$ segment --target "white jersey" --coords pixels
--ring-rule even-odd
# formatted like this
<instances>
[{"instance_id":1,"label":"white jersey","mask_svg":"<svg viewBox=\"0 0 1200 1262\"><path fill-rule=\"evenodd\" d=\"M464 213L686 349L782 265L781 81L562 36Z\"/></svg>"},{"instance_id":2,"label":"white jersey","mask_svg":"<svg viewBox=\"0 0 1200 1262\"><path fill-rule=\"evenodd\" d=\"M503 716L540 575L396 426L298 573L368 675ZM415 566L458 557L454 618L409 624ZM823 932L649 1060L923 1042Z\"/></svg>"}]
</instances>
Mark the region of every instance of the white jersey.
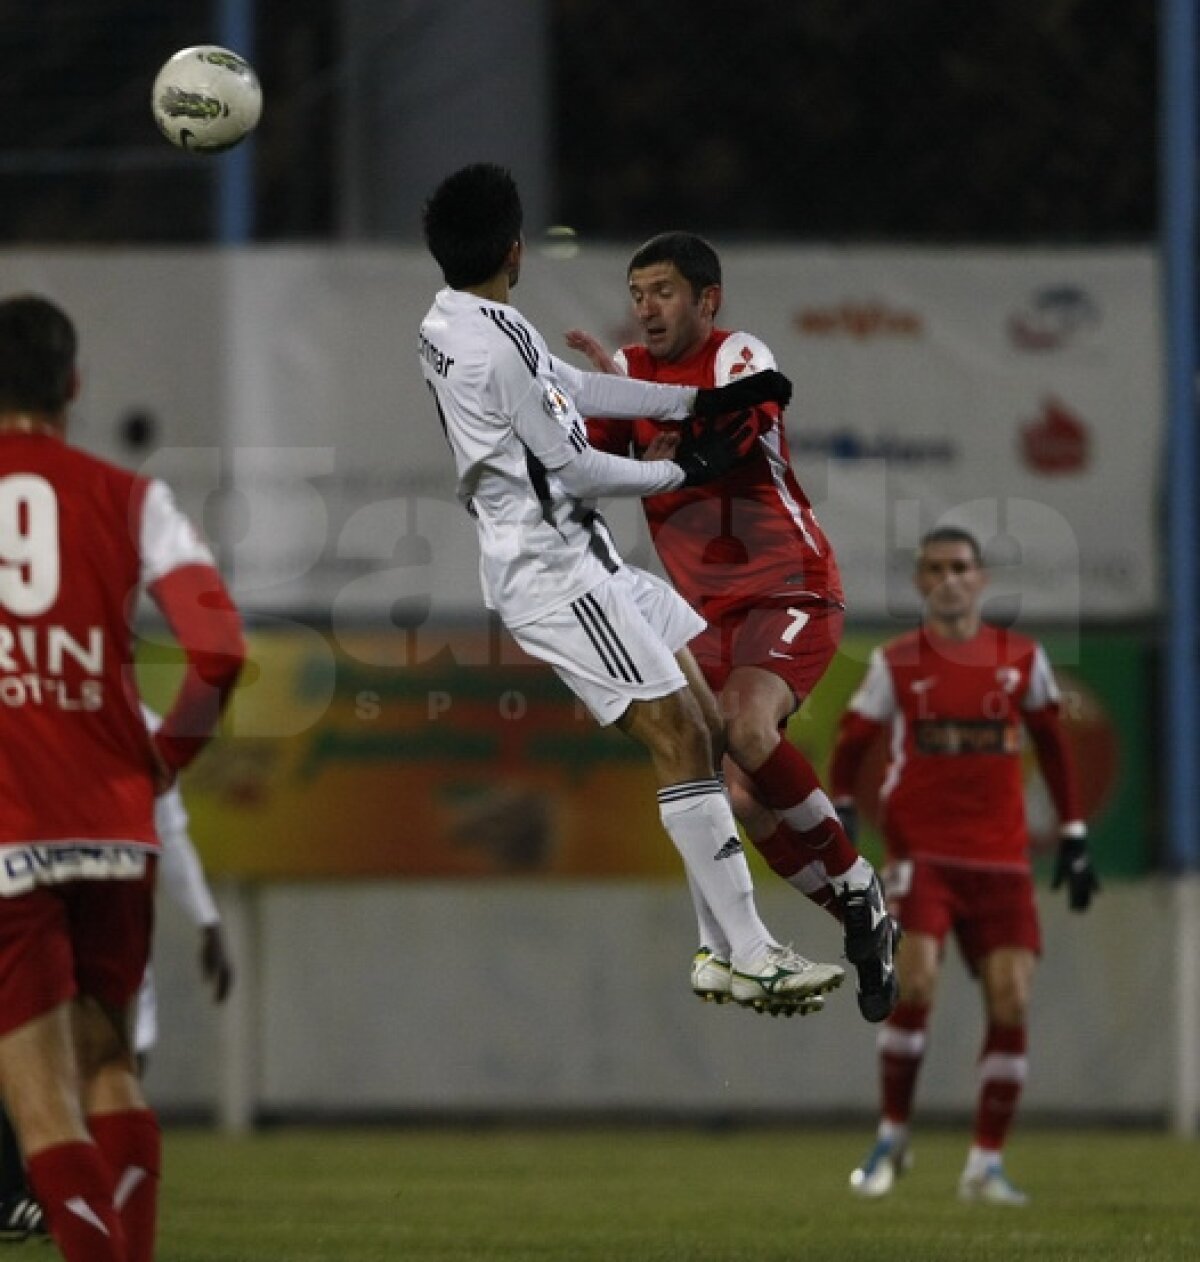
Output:
<instances>
[{"instance_id":1,"label":"white jersey","mask_svg":"<svg viewBox=\"0 0 1200 1262\"><path fill-rule=\"evenodd\" d=\"M541 334L512 306L446 287L438 293L421 326L418 350L424 375L434 395L440 419L456 461L459 496L476 522L481 548L481 578L485 600L510 627L523 626L574 601L623 564L593 501L572 495L555 473L589 448L580 407L595 415L684 419L694 400L694 390L581 372L551 355ZM626 480L600 491L642 495L679 486L682 474L670 461L635 467L637 487Z\"/></svg>"}]
</instances>

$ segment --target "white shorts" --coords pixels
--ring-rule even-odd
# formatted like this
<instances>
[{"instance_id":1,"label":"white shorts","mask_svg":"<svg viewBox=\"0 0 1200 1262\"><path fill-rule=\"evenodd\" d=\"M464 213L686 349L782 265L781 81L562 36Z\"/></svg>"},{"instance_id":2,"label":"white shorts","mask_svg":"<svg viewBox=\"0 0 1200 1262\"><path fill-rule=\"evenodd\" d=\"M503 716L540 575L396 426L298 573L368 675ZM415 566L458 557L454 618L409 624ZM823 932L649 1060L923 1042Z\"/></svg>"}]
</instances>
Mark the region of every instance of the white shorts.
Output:
<instances>
[{"instance_id":1,"label":"white shorts","mask_svg":"<svg viewBox=\"0 0 1200 1262\"><path fill-rule=\"evenodd\" d=\"M581 597L536 622L510 630L522 650L551 666L602 726L618 720L633 701L659 699L688 686L674 655L704 629L707 623L662 579L634 567L624 566Z\"/></svg>"}]
</instances>

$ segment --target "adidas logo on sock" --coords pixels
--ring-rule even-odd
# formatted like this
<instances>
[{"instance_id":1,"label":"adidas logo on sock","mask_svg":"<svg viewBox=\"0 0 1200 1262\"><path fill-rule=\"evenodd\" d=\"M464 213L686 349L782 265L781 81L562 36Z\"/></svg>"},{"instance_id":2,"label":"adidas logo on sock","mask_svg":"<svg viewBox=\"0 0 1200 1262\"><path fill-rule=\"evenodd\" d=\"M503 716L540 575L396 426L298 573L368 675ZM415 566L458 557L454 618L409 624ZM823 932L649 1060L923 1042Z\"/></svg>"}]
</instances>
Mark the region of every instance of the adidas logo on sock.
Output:
<instances>
[{"instance_id":1,"label":"adidas logo on sock","mask_svg":"<svg viewBox=\"0 0 1200 1262\"><path fill-rule=\"evenodd\" d=\"M713 857L718 861L729 858L737 854L743 853L743 847L739 840L735 837L731 837L716 853Z\"/></svg>"}]
</instances>

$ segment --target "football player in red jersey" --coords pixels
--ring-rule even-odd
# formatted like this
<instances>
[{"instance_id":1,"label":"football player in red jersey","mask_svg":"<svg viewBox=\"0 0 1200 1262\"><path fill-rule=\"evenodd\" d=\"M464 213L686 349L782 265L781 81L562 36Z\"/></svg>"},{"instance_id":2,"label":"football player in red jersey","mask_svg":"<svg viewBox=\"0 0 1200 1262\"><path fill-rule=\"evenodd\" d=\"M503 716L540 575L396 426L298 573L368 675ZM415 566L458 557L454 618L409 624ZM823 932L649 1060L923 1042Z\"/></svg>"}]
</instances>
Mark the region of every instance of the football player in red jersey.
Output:
<instances>
[{"instance_id":1,"label":"football player in red jersey","mask_svg":"<svg viewBox=\"0 0 1200 1262\"><path fill-rule=\"evenodd\" d=\"M888 900L905 932L896 956L901 1000L878 1037L883 1113L875 1147L851 1177L853 1190L866 1197L882 1197L910 1162L909 1122L946 935L952 932L983 989L987 1026L978 1065L979 1089L973 1141L958 1189L963 1200L1022 1206L1027 1199L1005 1176L1001 1156L1026 1073L1026 1014L1040 936L1031 872L1020 757L1022 727L1028 732L1061 823L1054 887L1067 883L1070 908L1085 911L1099 886L1090 862L1072 758L1059 719L1059 692L1043 648L1031 638L984 624L980 604L987 577L977 539L959 528L943 527L926 534L918 551L915 581L925 602L922 626L877 648L864 679L841 721L831 769L832 790L839 809L851 808L859 771L869 747L886 731L891 752L880 794L880 817L888 854Z\"/></svg>"},{"instance_id":2,"label":"football player in red jersey","mask_svg":"<svg viewBox=\"0 0 1200 1262\"><path fill-rule=\"evenodd\" d=\"M155 797L208 741L241 668L244 652L239 618L207 549L163 485L87 455L64 441L69 409L78 391L76 328L61 308L39 296L0 300L0 705L6 716L0 751L0 1089L52 1236L68 1262L149 1262L153 1258L161 1145L158 1126L139 1085L128 1020L149 955L156 856ZM134 686L131 617L143 589L155 601L187 656L175 704L153 737L145 725Z\"/></svg>"},{"instance_id":3,"label":"football player in red jersey","mask_svg":"<svg viewBox=\"0 0 1200 1262\"><path fill-rule=\"evenodd\" d=\"M654 545L673 584L709 624L689 647L720 703L726 778L737 817L772 869L843 920L846 956L858 971L858 1006L868 1021L882 1021L895 1005L896 983L892 958L895 932L873 870L849 839L811 764L780 730L823 675L837 648L843 625L843 597L835 555L791 466L781 409L768 403L738 419L750 422L741 460L731 471L704 487L648 496L643 502ZM720 259L710 243L689 232L670 232L654 237L635 251L626 273L635 316L644 331L644 344L627 346L611 358L595 338L579 329L568 332L566 341L600 369L660 383L712 387L776 366L769 348L753 335L715 327L723 293ZM670 451L681 428L656 422L589 419L589 440L608 452L656 458ZM693 964L693 989L704 998L724 998L729 952L699 903L701 946Z\"/></svg>"}]
</instances>

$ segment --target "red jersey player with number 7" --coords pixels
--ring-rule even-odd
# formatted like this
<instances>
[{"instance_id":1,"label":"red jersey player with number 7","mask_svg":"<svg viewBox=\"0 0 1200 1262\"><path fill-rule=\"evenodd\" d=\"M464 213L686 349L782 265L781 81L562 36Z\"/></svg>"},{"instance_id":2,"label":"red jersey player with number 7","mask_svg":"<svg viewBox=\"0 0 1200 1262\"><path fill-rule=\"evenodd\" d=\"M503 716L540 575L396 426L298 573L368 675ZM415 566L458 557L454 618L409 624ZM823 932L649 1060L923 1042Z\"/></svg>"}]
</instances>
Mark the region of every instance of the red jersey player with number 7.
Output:
<instances>
[{"instance_id":1,"label":"red jersey player with number 7","mask_svg":"<svg viewBox=\"0 0 1200 1262\"><path fill-rule=\"evenodd\" d=\"M737 418L747 432L740 460L728 473L704 486L648 496L643 503L654 544L672 583L709 624L689 647L720 704L726 750L725 774L737 818L772 869L844 922L846 958L857 968L859 1009L868 1021L883 1021L897 1002L893 952L896 934L873 869L856 851L809 761L780 730L819 681L837 649L843 625L843 596L833 551L791 467L780 407L766 403ZM645 344L627 346L611 358L593 336L576 329L566 340L600 369L658 383L712 388L776 366L769 348L750 334L719 329L715 323L723 295L720 259L710 244L692 233L670 232L654 237L634 253L627 272L634 313L645 334ZM612 453L656 457L677 440L681 428L656 422L588 419L591 444ZM724 999L729 989L728 949L700 906L700 948L693 961L692 987L703 998Z\"/></svg>"}]
</instances>

